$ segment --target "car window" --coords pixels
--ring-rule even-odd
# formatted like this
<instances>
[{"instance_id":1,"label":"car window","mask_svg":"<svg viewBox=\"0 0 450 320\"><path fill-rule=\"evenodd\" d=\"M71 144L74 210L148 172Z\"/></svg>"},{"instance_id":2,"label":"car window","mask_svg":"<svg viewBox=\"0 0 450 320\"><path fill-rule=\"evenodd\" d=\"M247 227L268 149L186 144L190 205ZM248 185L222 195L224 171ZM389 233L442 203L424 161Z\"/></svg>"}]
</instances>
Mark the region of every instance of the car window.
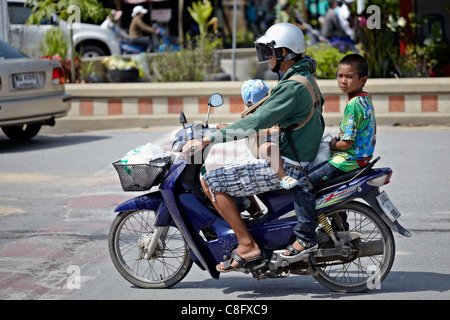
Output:
<instances>
[{"instance_id":1,"label":"car window","mask_svg":"<svg viewBox=\"0 0 450 320\"><path fill-rule=\"evenodd\" d=\"M26 57L26 56L16 49L12 47L4 41L0 40L0 60L17 58L21 58Z\"/></svg>"},{"instance_id":2,"label":"car window","mask_svg":"<svg viewBox=\"0 0 450 320\"><path fill-rule=\"evenodd\" d=\"M31 13L32 8L30 7L24 7L24 4L18 3L8 3L8 10L11 24L25 24L29 17Z\"/></svg>"},{"instance_id":3,"label":"car window","mask_svg":"<svg viewBox=\"0 0 450 320\"><path fill-rule=\"evenodd\" d=\"M11 24L25 24L32 12L32 7L25 7L23 3L8 3L8 9L10 21ZM46 18L44 18L41 22L42 25L45 25L52 24L50 19Z\"/></svg>"}]
</instances>

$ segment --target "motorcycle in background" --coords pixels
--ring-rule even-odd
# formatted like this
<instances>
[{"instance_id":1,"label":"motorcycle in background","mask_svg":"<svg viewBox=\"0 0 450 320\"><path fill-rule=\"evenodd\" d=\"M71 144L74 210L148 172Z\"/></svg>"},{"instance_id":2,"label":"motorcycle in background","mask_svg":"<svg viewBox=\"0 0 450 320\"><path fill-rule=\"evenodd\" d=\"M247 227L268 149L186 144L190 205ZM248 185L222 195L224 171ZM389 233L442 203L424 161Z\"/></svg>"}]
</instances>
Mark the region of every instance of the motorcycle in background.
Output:
<instances>
[{"instance_id":1,"label":"motorcycle in background","mask_svg":"<svg viewBox=\"0 0 450 320\"><path fill-rule=\"evenodd\" d=\"M362 292L375 288L386 278L393 264L395 255L395 245L392 229L407 238L412 234L398 223L400 213L384 191L380 192L380 188L390 182L393 171L389 168L374 168L379 157L366 166L324 183L318 188L316 203L317 213L316 230L319 247L317 251L289 257L282 254L287 246L294 241L293 229L297 222L293 202L293 190L279 190L256 195L265 207L263 216L244 219L247 227L266 258L265 264L254 269L240 268L235 271L251 274L255 279L284 278L290 275L310 275L330 290L349 293ZM117 206L115 210L117 215L111 226L109 237L109 252L116 269L127 280L138 287L147 288L168 288L180 282L188 273L193 263L216 279L221 277L215 266L225 260L238 245L234 232L215 209L203 191L200 180L210 148L206 147L202 152L198 152L189 159L175 154L166 154L145 164L131 165L118 162L113 164L117 171L124 191L146 191L153 187L152 191L137 196ZM223 102L221 94L214 94L210 97L206 124L196 123L186 126L187 121L182 110L180 114L180 122L184 127L174 135L172 147L173 152L180 152L187 141L201 136L216 129L208 128L209 108L220 106ZM249 202L236 200L240 211L244 213Z\"/></svg>"}]
</instances>

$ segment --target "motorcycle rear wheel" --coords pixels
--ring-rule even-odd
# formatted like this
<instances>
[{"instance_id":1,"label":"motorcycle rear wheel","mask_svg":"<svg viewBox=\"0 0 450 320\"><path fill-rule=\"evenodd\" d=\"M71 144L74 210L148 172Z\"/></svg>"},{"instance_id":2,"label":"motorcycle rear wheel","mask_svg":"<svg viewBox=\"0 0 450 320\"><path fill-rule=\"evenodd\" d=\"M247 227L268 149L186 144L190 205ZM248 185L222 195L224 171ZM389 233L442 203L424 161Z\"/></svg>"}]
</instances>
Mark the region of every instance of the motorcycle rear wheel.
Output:
<instances>
[{"instance_id":1,"label":"motorcycle rear wheel","mask_svg":"<svg viewBox=\"0 0 450 320\"><path fill-rule=\"evenodd\" d=\"M361 238L357 241L353 241L355 252L364 246L368 247L372 244L377 243L378 250L377 254L372 254L362 257L358 255L345 261L341 260L336 260L319 264L322 266L316 268L318 274L314 276L317 281L326 287L336 292L353 293L364 292L381 286L381 281L383 281L388 274L393 264L395 255L395 241L391 230L373 210L368 206L361 203L351 202L346 204L338 210L325 214L329 217L336 213L343 216L344 212L347 216L346 220L349 225L348 231L355 231L363 234Z\"/></svg>"},{"instance_id":2,"label":"motorcycle rear wheel","mask_svg":"<svg viewBox=\"0 0 450 320\"><path fill-rule=\"evenodd\" d=\"M155 230L154 222L155 216L155 212L150 210L135 210L137 211L123 212L119 213L113 222L110 229L109 240L109 250L112 261L117 270L126 280L135 285L142 288L152 289L161 288L168 288L180 282L188 273L192 265L192 260L189 253L189 249L178 229L173 227L167 227L158 241L155 251L148 260L143 257L143 252L139 245L142 241L143 237L151 238Z\"/></svg>"}]
</instances>

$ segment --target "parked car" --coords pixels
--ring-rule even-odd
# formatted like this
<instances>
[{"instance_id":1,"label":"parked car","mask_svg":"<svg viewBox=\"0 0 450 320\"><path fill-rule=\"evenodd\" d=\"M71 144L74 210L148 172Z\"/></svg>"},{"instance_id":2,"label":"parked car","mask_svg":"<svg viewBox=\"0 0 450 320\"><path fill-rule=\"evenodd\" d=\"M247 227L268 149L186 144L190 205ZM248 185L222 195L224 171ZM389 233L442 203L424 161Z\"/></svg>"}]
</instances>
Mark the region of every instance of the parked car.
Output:
<instances>
[{"instance_id":1,"label":"parked car","mask_svg":"<svg viewBox=\"0 0 450 320\"><path fill-rule=\"evenodd\" d=\"M12 140L26 140L35 136L39 131L42 125L55 125L55 118L66 116L71 107L71 96L65 92L65 77L64 72L59 62L52 60L29 58L5 42L0 40L0 126L5 134Z\"/></svg>"},{"instance_id":2,"label":"parked car","mask_svg":"<svg viewBox=\"0 0 450 320\"><path fill-rule=\"evenodd\" d=\"M69 30L66 21L57 19L55 15L50 19L43 19L40 25L26 25L26 22L32 13L32 7L25 6L26 0L8 0L9 28L9 39L12 46L32 57L38 57L42 56L40 47L45 35L49 29L56 26L60 26L66 38L69 39ZM114 33L110 30L106 29L94 24L80 23L78 28L73 28L73 39L76 52L80 54L83 58L90 57L107 56L121 53L118 40Z\"/></svg>"}]
</instances>

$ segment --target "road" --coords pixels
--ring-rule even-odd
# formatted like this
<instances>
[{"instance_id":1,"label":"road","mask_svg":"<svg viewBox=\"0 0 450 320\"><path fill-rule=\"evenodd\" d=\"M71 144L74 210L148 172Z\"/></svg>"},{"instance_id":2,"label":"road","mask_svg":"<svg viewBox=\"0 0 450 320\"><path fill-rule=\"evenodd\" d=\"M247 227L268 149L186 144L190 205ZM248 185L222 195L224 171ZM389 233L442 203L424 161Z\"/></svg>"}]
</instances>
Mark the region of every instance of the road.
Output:
<instances>
[{"instance_id":1,"label":"road","mask_svg":"<svg viewBox=\"0 0 450 320\"><path fill-rule=\"evenodd\" d=\"M236 273L225 274L218 280L211 279L207 273L194 266L188 276L173 288L165 290L150 290L138 289L122 278L111 263L107 247L109 227L114 217L113 211L116 205L137 194L123 192L111 163L135 147L150 142L168 149L173 128L154 127L145 129L111 130L59 135L43 134L28 142L15 143L0 134L0 300L54 299L58 300L75 299L114 299L195 300L199 299L226 300L303 300L328 299L349 300L353 299L372 300L450 299L450 261L448 244L450 240L450 193L449 188L450 172L445 169L445 161L450 158L448 143L450 136L450 127L378 127L376 154L382 157L378 166L390 166L394 172L390 184L384 188L402 213L400 222L414 234L410 239L395 234L397 253L392 271L379 288L363 294L346 295L330 292L309 276L295 276L285 279L258 281L247 275ZM336 131L336 127L326 130Z\"/></svg>"}]
</instances>

